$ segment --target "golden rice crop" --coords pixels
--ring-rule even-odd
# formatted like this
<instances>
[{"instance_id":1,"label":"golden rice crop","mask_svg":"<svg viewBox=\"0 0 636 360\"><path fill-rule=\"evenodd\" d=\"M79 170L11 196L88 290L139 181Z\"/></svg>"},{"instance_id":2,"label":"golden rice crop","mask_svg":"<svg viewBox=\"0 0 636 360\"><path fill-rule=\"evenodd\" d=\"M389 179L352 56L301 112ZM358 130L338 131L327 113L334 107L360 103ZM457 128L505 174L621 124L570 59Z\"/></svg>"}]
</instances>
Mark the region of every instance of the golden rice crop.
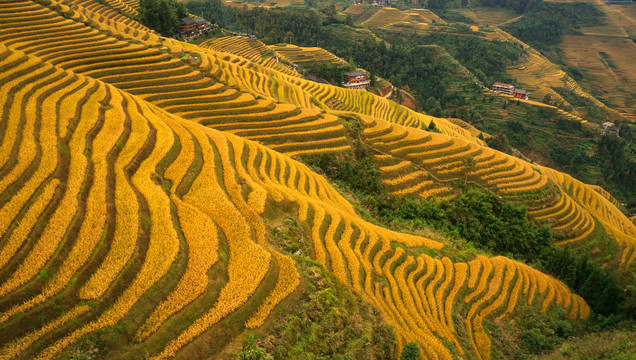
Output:
<instances>
[{"instance_id":1,"label":"golden rice crop","mask_svg":"<svg viewBox=\"0 0 636 360\"><path fill-rule=\"evenodd\" d=\"M66 189L42 235L38 235L15 275L0 285L7 295L22 286L55 255L62 240L69 246L44 291L26 303L26 307L45 300L68 283L90 258L95 268L88 267L88 281L78 276L79 297L99 304L91 321L80 323L68 330L61 325L87 311L82 308L36 330L14 350L19 354L32 339L54 332L55 341L38 355L51 359L84 335L116 324L126 318L139 301L162 293L136 333L141 346L155 349L152 334L162 328L166 346L148 355L157 358L170 357L216 324L250 301L265 278L277 263L278 275L274 286L248 317L245 327L259 327L278 304L291 294L301 281L293 260L269 247L266 236L266 207L289 201L292 214L308 227L315 259L331 269L364 299L374 304L396 329L400 345L407 341L418 341L428 357L451 358L452 346L461 354L465 352L456 338L452 310L460 300L470 305L470 319L466 325L478 356L488 353L489 340L481 325L485 313L505 310L509 287L519 290L522 276L545 281L555 294L530 286L527 291L541 297L542 304L566 304L570 298L572 317L586 317L589 310L581 299L571 295L553 279L530 269L511 283L518 265L508 259L480 257L470 263L454 263L449 259L407 255L407 249L417 247L440 249L444 244L422 237L397 233L362 220L352 205L322 178L306 166L261 145L175 116L149 103L90 78L80 77L75 90L68 89L33 109L45 116L29 118L44 130L59 128L68 150L68 178L59 178ZM389 118L394 122L420 126L429 119L367 94L311 84L295 77L293 81L270 70L277 82L276 93L289 101L300 102L300 87L338 98L343 107ZM208 271L220 255L219 235L225 239L227 282L219 282L220 292L213 304L196 303L204 315L185 320L182 333L171 333L169 318L182 316L182 309L199 300L208 287ZM377 141L394 142L395 151L462 149L469 143L444 136L426 136L391 124L389 135ZM227 76L243 78L245 86L268 86L264 77L253 77L261 71L244 60L231 57L221 61L209 53L210 66L236 70ZM24 224L29 225L57 190L59 184L41 179L42 191L25 211ZM264 122L268 114L290 117L298 114L296 107L284 105L242 116L226 115L234 123L252 117L249 121ZM63 238L79 206L85 206L85 216L80 220L77 239ZM187 99L183 88L165 86L147 94L166 94L159 102L169 103L172 90L175 99ZM125 285L108 304L100 303L102 295L115 284ZM153 286L162 287L160 279L180 275L166 291L147 293ZM44 87L38 92L17 94L31 107L36 97L52 87ZM113 69L132 62L99 61L99 71ZM165 46L174 53L193 48L168 39ZM184 273L170 272L178 255L186 257ZM21 303L3 314L2 323L20 320L11 316L25 305ZM138 240L148 241L145 253L132 263ZM61 117L46 115L61 96L67 96L60 103ZM122 283L118 278L131 262L134 278ZM412 150L399 142L402 135L411 140L422 139ZM77 61L87 72L94 59L82 56ZM37 139L38 145L57 146L55 137ZM90 187L82 187L90 165L94 176ZM101 252L93 251L105 233L110 236ZM54 67L54 71L70 83L72 73ZM115 229L104 230L109 215L114 215ZM219 86L209 84L209 96L219 93ZM456 298L466 286L472 289L466 297ZM163 63L149 51L149 63ZM198 174L187 173L196 162ZM87 205L77 202L84 192ZM107 190L110 175L115 189ZM181 183L185 194L174 193ZM26 233L18 227L13 231L17 235ZM106 208L111 195L114 208ZM35 75L40 67L31 62ZM41 157L58 155L56 150ZM12 148L3 141L1 149ZM16 105L12 111L23 111ZM34 142L31 137L20 140Z\"/></svg>"}]
</instances>

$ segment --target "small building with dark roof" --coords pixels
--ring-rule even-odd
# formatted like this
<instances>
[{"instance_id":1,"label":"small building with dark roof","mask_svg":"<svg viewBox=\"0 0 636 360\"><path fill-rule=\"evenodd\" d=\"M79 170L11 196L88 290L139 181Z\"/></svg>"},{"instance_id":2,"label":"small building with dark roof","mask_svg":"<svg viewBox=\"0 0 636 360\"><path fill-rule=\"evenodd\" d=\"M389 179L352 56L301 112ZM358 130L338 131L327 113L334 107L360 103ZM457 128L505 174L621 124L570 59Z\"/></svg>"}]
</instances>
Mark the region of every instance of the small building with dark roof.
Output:
<instances>
[{"instance_id":1,"label":"small building with dark roof","mask_svg":"<svg viewBox=\"0 0 636 360\"><path fill-rule=\"evenodd\" d=\"M215 25L212 24L208 21L200 17L184 17L179 22L179 33L184 39L188 39L193 38L203 33L214 29Z\"/></svg>"},{"instance_id":2,"label":"small building with dark roof","mask_svg":"<svg viewBox=\"0 0 636 360\"><path fill-rule=\"evenodd\" d=\"M363 71L359 70L354 70L344 74L345 80L343 84L344 87L350 89L359 89L366 90L370 84L370 80L367 73Z\"/></svg>"},{"instance_id":3,"label":"small building with dark roof","mask_svg":"<svg viewBox=\"0 0 636 360\"><path fill-rule=\"evenodd\" d=\"M191 37L195 35L196 31L196 23L194 19L187 17L183 18L179 21L179 34L183 37Z\"/></svg>"},{"instance_id":4,"label":"small building with dark roof","mask_svg":"<svg viewBox=\"0 0 636 360\"><path fill-rule=\"evenodd\" d=\"M193 18L196 28L197 31L202 32L208 31L212 29L212 24L208 21L204 19L199 17L194 17L196 18Z\"/></svg>"},{"instance_id":5,"label":"small building with dark roof","mask_svg":"<svg viewBox=\"0 0 636 360\"><path fill-rule=\"evenodd\" d=\"M516 98L527 100L529 99L530 92L527 91L523 89L517 88L514 91L513 96Z\"/></svg>"}]
</instances>

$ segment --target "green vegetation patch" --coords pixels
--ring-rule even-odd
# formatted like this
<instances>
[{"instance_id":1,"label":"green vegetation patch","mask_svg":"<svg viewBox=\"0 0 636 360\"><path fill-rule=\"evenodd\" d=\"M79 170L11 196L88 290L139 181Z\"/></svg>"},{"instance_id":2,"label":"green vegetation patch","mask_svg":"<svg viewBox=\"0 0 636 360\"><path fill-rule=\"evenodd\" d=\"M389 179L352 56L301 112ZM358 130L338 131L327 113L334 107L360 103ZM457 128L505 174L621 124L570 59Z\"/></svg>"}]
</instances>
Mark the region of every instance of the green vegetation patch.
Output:
<instances>
[{"instance_id":1,"label":"green vegetation patch","mask_svg":"<svg viewBox=\"0 0 636 360\"><path fill-rule=\"evenodd\" d=\"M175 0L140 0L139 19L142 24L160 33L161 35L170 37L175 35L178 32L179 20L187 16L185 7L182 3Z\"/></svg>"},{"instance_id":2,"label":"green vegetation patch","mask_svg":"<svg viewBox=\"0 0 636 360\"><path fill-rule=\"evenodd\" d=\"M605 24L604 13L599 10L592 4L584 2L563 3L541 2L531 10L527 12L518 20L505 26L503 29L519 39L541 51L548 56L554 59L556 48L563 39L564 34L576 34L578 28L589 26L597 26Z\"/></svg>"}]
</instances>

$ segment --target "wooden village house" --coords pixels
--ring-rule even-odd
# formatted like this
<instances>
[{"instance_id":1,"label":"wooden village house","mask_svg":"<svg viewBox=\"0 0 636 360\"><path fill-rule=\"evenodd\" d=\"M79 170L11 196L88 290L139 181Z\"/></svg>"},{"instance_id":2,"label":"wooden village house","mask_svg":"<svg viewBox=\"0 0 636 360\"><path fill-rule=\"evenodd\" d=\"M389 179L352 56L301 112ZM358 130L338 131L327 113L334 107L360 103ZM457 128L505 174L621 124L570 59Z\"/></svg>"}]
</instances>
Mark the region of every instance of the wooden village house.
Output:
<instances>
[{"instance_id":1,"label":"wooden village house","mask_svg":"<svg viewBox=\"0 0 636 360\"><path fill-rule=\"evenodd\" d=\"M345 73L344 76L345 80L343 84L344 87L350 89L359 89L366 90L370 84L370 80L366 72L359 70L356 70Z\"/></svg>"}]
</instances>

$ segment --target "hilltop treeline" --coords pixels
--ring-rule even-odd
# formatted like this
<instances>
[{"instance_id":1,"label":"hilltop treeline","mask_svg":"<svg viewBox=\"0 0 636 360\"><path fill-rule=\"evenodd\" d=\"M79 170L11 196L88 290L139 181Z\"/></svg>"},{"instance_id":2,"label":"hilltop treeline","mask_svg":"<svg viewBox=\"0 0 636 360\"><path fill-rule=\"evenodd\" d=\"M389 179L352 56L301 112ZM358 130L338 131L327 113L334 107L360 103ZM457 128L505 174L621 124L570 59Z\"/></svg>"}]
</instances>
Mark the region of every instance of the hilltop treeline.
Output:
<instances>
[{"instance_id":1,"label":"hilltop treeline","mask_svg":"<svg viewBox=\"0 0 636 360\"><path fill-rule=\"evenodd\" d=\"M179 20L187 15L185 7L183 3L173 0L140 0L139 19L141 23L165 36L173 37L178 31Z\"/></svg>"},{"instance_id":2,"label":"hilltop treeline","mask_svg":"<svg viewBox=\"0 0 636 360\"><path fill-rule=\"evenodd\" d=\"M188 12L194 13L229 30L247 32L255 35L265 43L282 43L290 32L297 45L313 41L318 38L322 32L323 18L318 11L309 9L269 9L258 7L250 9L239 9L225 5L221 0L192 0L187 3Z\"/></svg>"},{"instance_id":3,"label":"hilltop treeline","mask_svg":"<svg viewBox=\"0 0 636 360\"><path fill-rule=\"evenodd\" d=\"M518 12L524 12L532 9L538 4L542 2L542 0L478 0L482 5L487 6L500 7L512 9Z\"/></svg>"},{"instance_id":4,"label":"hilltop treeline","mask_svg":"<svg viewBox=\"0 0 636 360\"><path fill-rule=\"evenodd\" d=\"M604 14L592 4L580 2L572 3L552 3L542 2L534 6L531 11L526 12L520 19L502 28L512 35L545 53L546 52L554 49L563 39L563 35L568 34L576 33L576 29L581 27L602 25L604 22Z\"/></svg>"}]
</instances>

